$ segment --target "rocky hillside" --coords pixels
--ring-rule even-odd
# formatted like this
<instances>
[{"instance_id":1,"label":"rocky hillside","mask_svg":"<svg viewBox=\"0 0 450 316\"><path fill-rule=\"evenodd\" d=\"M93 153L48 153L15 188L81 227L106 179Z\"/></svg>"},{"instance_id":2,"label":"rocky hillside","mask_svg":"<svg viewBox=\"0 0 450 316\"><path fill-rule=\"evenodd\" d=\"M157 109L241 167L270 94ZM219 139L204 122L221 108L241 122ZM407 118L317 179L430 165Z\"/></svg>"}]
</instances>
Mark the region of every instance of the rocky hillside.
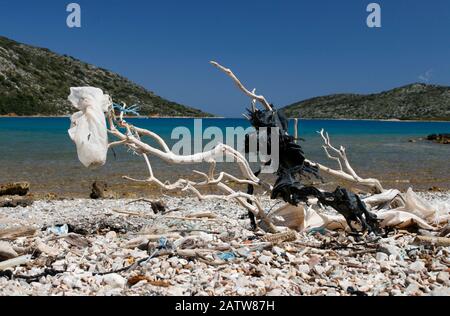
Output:
<instances>
[{"instance_id":1,"label":"rocky hillside","mask_svg":"<svg viewBox=\"0 0 450 316\"><path fill-rule=\"evenodd\" d=\"M123 77L110 71L82 62L72 57L58 55L44 48L33 47L13 41L4 37L0 37L0 115L10 114L23 115L62 115L74 112L67 98L70 86L95 86L101 88L113 97L116 102L125 102L129 104L140 104L140 113L145 115L164 116L211 116L196 109L188 107L166 100L143 88Z\"/></svg>"},{"instance_id":2,"label":"rocky hillside","mask_svg":"<svg viewBox=\"0 0 450 316\"><path fill-rule=\"evenodd\" d=\"M417 83L383 92L369 95L351 94L338 94L314 98L292 104L284 108L286 115L290 117L316 118L353 119L389 119L412 120L450 120L450 87Z\"/></svg>"}]
</instances>

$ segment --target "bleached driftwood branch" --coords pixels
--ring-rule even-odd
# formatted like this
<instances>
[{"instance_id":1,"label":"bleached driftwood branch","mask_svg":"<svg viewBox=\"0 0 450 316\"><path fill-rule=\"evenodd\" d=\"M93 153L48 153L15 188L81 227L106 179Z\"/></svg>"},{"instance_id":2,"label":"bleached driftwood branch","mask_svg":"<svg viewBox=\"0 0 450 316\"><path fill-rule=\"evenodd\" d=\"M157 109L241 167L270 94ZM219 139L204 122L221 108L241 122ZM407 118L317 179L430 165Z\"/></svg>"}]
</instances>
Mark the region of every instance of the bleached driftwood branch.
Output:
<instances>
[{"instance_id":1,"label":"bleached driftwood branch","mask_svg":"<svg viewBox=\"0 0 450 316\"><path fill-rule=\"evenodd\" d=\"M120 140L110 144L110 146L122 144L128 147L132 150L142 155L146 163L148 170L150 176L146 179L141 180L128 177L124 177L125 179L137 182L153 183L157 185L162 189L169 191L179 190L184 191L189 191L196 195L200 200L209 199L235 200L242 206L254 214L266 224L273 233L279 231L267 216L258 198L252 195L236 191L223 182L226 180L241 184L250 184L256 186L264 184L259 178L254 175L248 162L243 155L236 150L229 146L224 144L219 144L212 150L196 154L183 156L174 154L169 148L163 139L157 134L147 130L135 127L129 124L120 117L117 119L112 110L108 117L110 127L109 132ZM153 155L167 162L175 164L188 164L197 163L205 161L210 163L211 167L208 174L203 173L194 170L194 173L198 174L204 177L204 181L199 182L183 179L179 179L173 183L162 182L154 174L148 155ZM239 166L242 174L244 178L241 179L222 171L215 179L215 171L216 159L223 156L224 154L235 159ZM200 192L200 188L214 185L224 193L223 195L204 195ZM162 149L158 149L145 143L141 140L141 136L147 136L156 140ZM122 133L116 126L126 129L126 134Z\"/></svg>"},{"instance_id":2,"label":"bleached driftwood branch","mask_svg":"<svg viewBox=\"0 0 450 316\"><path fill-rule=\"evenodd\" d=\"M347 157L345 147L342 146L338 149L331 144L330 138L328 134L323 129L319 132L324 142L323 148L328 158L337 162L339 167L339 170L332 169L315 162L309 161L308 162L317 167L323 172L330 175L350 182L355 183L365 188L368 188L370 193L374 193L378 194L383 192L384 190L379 180L371 178L361 178L354 170L351 166ZM335 153L337 156L330 155L330 151Z\"/></svg>"},{"instance_id":3,"label":"bleached driftwood branch","mask_svg":"<svg viewBox=\"0 0 450 316\"><path fill-rule=\"evenodd\" d=\"M255 94L254 89L252 93L245 87L230 69L224 67L218 63L214 61L211 61L210 63L225 73L233 80L240 90L244 92L244 94L245 94L251 98L254 99L258 100L267 110L272 110L272 106L270 104L265 98L264 96Z\"/></svg>"},{"instance_id":4,"label":"bleached driftwood branch","mask_svg":"<svg viewBox=\"0 0 450 316\"><path fill-rule=\"evenodd\" d=\"M124 145L144 158L149 174L148 178L142 180L124 177L129 180L147 183L154 183L162 189L170 191L189 191L200 199L211 199L234 200L261 219L272 233L281 230L273 224L273 214L267 215L258 197L232 189L227 183L231 182L248 185L261 186L271 191L272 187L262 181L254 175L248 162L243 155L231 147L224 144L219 144L211 150L191 155L182 156L174 154L163 139L155 133L129 124L123 119L123 112L117 118L112 107L108 114L109 130L118 140L109 144L109 148L120 145ZM435 223L442 222L449 214L437 217L437 212L417 198L412 192L403 195L397 190L384 190L380 182L376 179L365 179L360 177L350 165L344 147L337 148L332 145L328 134L321 130L320 134L324 142L324 151L328 158L337 162L339 169L333 169L312 161L305 160L322 172L334 177L357 184L375 194L365 199L367 205L371 208L380 207L384 209L378 215L386 225L402 225L406 222L414 221L424 228L432 228L428 224L431 220ZM186 179L179 179L173 183L163 182L155 176L148 156L157 157L167 162L175 164L190 164L205 161L211 165L208 173L192 171L196 174L201 176L203 180L198 182ZM311 207L306 212L303 206L293 207L285 203L272 214L291 213L299 213L293 217L300 222L299 227L305 228L318 225L321 221L323 226L332 229L342 228L346 226L345 219L340 215L334 216L316 213ZM241 91L252 99L252 109L256 110L256 102L261 103L267 111L273 109L264 96L256 94L255 89L250 92L234 74L231 70L222 66L216 62L210 63L228 75L236 84ZM222 172L216 175L215 169L217 159L224 155L234 158L238 165L242 174L241 178ZM201 189L210 186L215 186L224 194L202 194ZM141 137L149 137L156 140L160 148L155 148L142 141ZM296 128L295 138L299 132ZM119 128L126 130L123 133Z\"/></svg>"}]
</instances>

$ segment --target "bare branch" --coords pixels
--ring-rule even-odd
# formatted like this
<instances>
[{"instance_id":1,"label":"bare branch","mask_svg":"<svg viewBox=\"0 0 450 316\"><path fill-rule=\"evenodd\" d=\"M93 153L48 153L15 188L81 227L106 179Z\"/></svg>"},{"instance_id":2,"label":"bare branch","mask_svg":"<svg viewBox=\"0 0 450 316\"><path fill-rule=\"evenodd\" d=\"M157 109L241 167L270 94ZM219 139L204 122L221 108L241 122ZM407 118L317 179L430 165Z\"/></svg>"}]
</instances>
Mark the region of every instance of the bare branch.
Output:
<instances>
[{"instance_id":1,"label":"bare branch","mask_svg":"<svg viewBox=\"0 0 450 316\"><path fill-rule=\"evenodd\" d=\"M315 166L321 171L335 177L351 182L355 183L368 188L375 193L382 193L384 190L379 180L370 178L366 179L359 177L349 163L346 153L345 149L342 145L339 150L331 144L330 138L328 134L323 129L319 132L324 142L324 150L328 158L337 161L341 170L335 170L317 163L307 160L306 161ZM329 150L335 152L339 157L333 156L329 153ZM346 171L344 171L343 166L345 166Z\"/></svg>"},{"instance_id":2,"label":"bare branch","mask_svg":"<svg viewBox=\"0 0 450 316\"><path fill-rule=\"evenodd\" d=\"M242 91L248 96L253 99L255 99L259 101L264 107L264 108L268 110L272 110L272 107L267 100L266 100L264 96L260 95L256 95L254 92L250 92L240 81L234 74L230 69L224 67L218 63L214 61L211 61L210 63L228 75L235 83L241 91Z\"/></svg>"}]
</instances>

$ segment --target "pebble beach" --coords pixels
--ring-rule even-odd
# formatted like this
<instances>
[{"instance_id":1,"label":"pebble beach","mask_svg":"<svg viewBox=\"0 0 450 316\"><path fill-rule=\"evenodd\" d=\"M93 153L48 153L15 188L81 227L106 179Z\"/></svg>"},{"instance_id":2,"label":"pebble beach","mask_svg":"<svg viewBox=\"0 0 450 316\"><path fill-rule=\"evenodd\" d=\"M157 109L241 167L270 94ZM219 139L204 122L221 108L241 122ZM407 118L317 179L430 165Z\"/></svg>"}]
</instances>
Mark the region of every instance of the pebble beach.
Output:
<instances>
[{"instance_id":1,"label":"pebble beach","mask_svg":"<svg viewBox=\"0 0 450 316\"><path fill-rule=\"evenodd\" d=\"M450 295L450 247L417 245L413 242L418 235L438 235L443 232L406 231L394 230L383 236L366 235L354 236L338 231L309 231L295 234L295 238L276 241L267 239L262 231L252 231L245 210L233 202L215 201L199 201L195 198L162 196L161 199L166 205L169 212L154 214L148 202L122 199L101 200L73 199L34 202L30 207L0 208L0 254L27 259L24 264L0 271L0 295L58 296L67 295L88 295L111 296L133 295L148 296L200 296L211 295L250 296L311 295L321 296L370 295L392 296L407 295ZM440 207L450 207L450 193L419 193L423 198ZM21 236L9 237L1 232L21 228L29 229Z\"/></svg>"}]
</instances>

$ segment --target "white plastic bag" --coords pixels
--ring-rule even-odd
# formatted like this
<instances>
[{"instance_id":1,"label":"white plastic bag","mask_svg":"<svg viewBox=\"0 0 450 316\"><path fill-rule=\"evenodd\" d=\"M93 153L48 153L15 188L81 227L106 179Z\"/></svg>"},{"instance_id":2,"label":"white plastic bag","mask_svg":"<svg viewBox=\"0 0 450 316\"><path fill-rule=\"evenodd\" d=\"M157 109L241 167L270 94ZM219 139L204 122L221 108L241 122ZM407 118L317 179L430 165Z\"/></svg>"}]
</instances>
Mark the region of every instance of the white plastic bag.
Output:
<instances>
[{"instance_id":1,"label":"white plastic bag","mask_svg":"<svg viewBox=\"0 0 450 316\"><path fill-rule=\"evenodd\" d=\"M72 105L80 111L72 115L71 120L71 126L68 131L70 138L76 143L78 157L81 163L88 168L93 168L105 165L108 148L108 139L106 122L104 112L106 112L111 103L110 96L103 94L103 90L92 87L72 87L70 90L71 92L68 98Z\"/></svg>"}]
</instances>

